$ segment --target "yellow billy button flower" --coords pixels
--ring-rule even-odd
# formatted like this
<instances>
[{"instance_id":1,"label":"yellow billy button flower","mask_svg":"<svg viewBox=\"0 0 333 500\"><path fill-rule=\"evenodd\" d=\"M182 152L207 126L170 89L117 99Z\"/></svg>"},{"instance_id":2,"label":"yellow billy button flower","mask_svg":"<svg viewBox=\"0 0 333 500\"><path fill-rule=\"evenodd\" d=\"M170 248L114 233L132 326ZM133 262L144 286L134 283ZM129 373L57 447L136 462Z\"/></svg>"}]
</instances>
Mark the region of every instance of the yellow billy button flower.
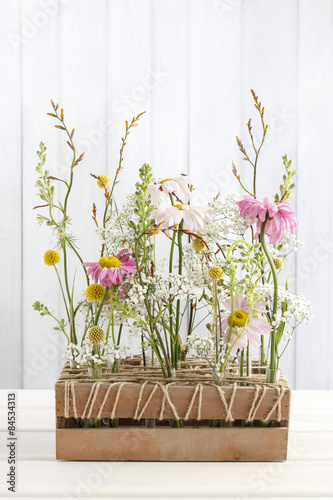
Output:
<instances>
[{"instance_id":1,"label":"yellow billy button flower","mask_svg":"<svg viewBox=\"0 0 333 500\"><path fill-rule=\"evenodd\" d=\"M97 184L101 189L105 189L106 186L110 184L110 178L107 174L103 174L99 177L101 178L97 180Z\"/></svg>"},{"instance_id":2,"label":"yellow billy button flower","mask_svg":"<svg viewBox=\"0 0 333 500\"><path fill-rule=\"evenodd\" d=\"M196 238L195 238L192 243L192 246L195 251L199 253L205 249L205 244L202 239Z\"/></svg>"},{"instance_id":3,"label":"yellow billy button flower","mask_svg":"<svg viewBox=\"0 0 333 500\"><path fill-rule=\"evenodd\" d=\"M48 266L52 266L60 262L60 256L58 252L54 250L47 250L44 254L44 263Z\"/></svg>"},{"instance_id":4,"label":"yellow billy button flower","mask_svg":"<svg viewBox=\"0 0 333 500\"><path fill-rule=\"evenodd\" d=\"M224 273L223 269L219 266L212 266L209 270L208 274L210 278L214 280L218 280L221 279L224 274Z\"/></svg>"},{"instance_id":5,"label":"yellow billy button flower","mask_svg":"<svg viewBox=\"0 0 333 500\"><path fill-rule=\"evenodd\" d=\"M120 268L121 264L119 259L117 257L111 256L104 256L106 257L102 257L99 259L99 263L100 267L105 268Z\"/></svg>"},{"instance_id":6,"label":"yellow billy button flower","mask_svg":"<svg viewBox=\"0 0 333 500\"><path fill-rule=\"evenodd\" d=\"M276 269L276 270L280 270L284 267L284 263L282 259L277 257L275 258L273 258L273 262Z\"/></svg>"},{"instance_id":7,"label":"yellow billy button flower","mask_svg":"<svg viewBox=\"0 0 333 500\"><path fill-rule=\"evenodd\" d=\"M104 330L101 327L97 326L92 326L88 331L88 337L89 341L95 344L102 342L105 338Z\"/></svg>"},{"instance_id":8,"label":"yellow billy button flower","mask_svg":"<svg viewBox=\"0 0 333 500\"><path fill-rule=\"evenodd\" d=\"M245 326L248 316L249 315L245 312L241 310L235 310L233 314L233 326L236 326L240 328ZM228 318L228 324L231 325L231 319L232 315L230 314Z\"/></svg>"},{"instance_id":9,"label":"yellow billy button flower","mask_svg":"<svg viewBox=\"0 0 333 500\"><path fill-rule=\"evenodd\" d=\"M89 302L101 302L105 292L105 287L99 284L92 284L87 287L87 288L85 292L86 298L87 298ZM109 295L108 293L106 302L108 301L110 293Z\"/></svg>"}]
</instances>

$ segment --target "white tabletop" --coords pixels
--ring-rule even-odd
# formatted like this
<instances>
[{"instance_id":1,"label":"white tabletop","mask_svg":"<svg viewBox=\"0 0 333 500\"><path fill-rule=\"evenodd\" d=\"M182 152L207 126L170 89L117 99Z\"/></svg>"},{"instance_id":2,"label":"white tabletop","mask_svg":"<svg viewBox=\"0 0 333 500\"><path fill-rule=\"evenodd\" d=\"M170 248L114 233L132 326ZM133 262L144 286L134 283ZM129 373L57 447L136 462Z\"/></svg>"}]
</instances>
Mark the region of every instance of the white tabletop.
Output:
<instances>
[{"instance_id":1,"label":"white tabletop","mask_svg":"<svg viewBox=\"0 0 333 500\"><path fill-rule=\"evenodd\" d=\"M333 391L293 391L288 461L283 463L163 463L75 462L56 462L55 457L55 416L53 391L36 391L22 390L17 392L17 457L17 490L15 495L8 491L5 478L8 471L7 428L7 391L0 391L0 497L33 498L111 498L115 499L168 498L176 499L195 498L278 499L333 498Z\"/></svg>"}]
</instances>

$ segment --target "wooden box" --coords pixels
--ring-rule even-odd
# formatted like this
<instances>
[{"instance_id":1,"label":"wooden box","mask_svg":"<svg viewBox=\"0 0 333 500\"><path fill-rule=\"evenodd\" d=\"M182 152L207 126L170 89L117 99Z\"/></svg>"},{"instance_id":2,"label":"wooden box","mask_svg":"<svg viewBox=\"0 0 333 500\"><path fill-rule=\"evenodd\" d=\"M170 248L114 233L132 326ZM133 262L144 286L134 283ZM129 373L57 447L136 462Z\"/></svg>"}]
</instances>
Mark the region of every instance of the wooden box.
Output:
<instances>
[{"instance_id":1,"label":"wooden box","mask_svg":"<svg viewBox=\"0 0 333 500\"><path fill-rule=\"evenodd\" d=\"M266 384L263 376L257 375L241 380L231 373L227 380L228 385L220 387L213 384L211 370L207 367L190 366L188 362L177 374L177 379L163 380L158 368L123 366L118 374L103 373L100 380L92 380L87 377L87 369L73 370L65 365L55 386L57 427L56 434L56 459L68 460L119 461L282 461L287 460L287 449L291 391L286 380L282 378L278 385ZM97 428L81 428L78 422L87 422L97 418L101 425ZM108 426L109 419L118 419L119 427L113 428ZM182 421L182 428L170 427L170 421ZM157 423L153 428L146 427L152 420ZM220 427L212 427L214 421L220 421Z\"/></svg>"}]
</instances>

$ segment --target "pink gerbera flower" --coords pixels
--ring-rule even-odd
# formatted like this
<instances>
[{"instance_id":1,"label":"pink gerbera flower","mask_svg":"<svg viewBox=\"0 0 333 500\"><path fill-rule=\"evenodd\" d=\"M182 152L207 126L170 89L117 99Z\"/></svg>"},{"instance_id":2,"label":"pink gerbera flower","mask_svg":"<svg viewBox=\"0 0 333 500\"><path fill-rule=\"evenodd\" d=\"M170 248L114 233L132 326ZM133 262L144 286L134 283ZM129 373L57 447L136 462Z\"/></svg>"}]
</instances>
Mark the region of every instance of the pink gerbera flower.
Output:
<instances>
[{"instance_id":1,"label":"pink gerbera flower","mask_svg":"<svg viewBox=\"0 0 333 500\"><path fill-rule=\"evenodd\" d=\"M246 347L248 341L255 346L260 346L260 335L270 334L271 326L266 317L262 315L265 311L265 304L259 301L259 300L254 303L252 309L246 298L239 295L234 295L234 303L233 326L237 326L241 332L246 324L246 325L243 335L238 340L232 350L242 349ZM225 334L225 338L229 339L231 319L231 299L226 299L223 304L226 310L227 311L220 314L221 320L221 326L222 330ZM231 345L236 341L237 337L232 331L231 333L229 342Z\"/></svg>"},{"instance_id":2,"label":"pink gerbera flower","mask_svg":"<svg viewBox=\"0 0 333 500\"><path fill-rule=\"evenodd\" d=\"M212 219L208 213L209 209L208 207L193 207L183 204L177 204L170 207L155 210L151 213L157 224L165 222L167 226L174 224L178 225L183 220L183 229L193 232L200 231L205 231L206 227L206 223L211 223Z\"/></svg>"},{"instance_id":3,"label":"pink gerbera flower","mask_svg":"<svg viewBox=\"0 0 333 500\"><path fill-rule=\"evenodd\" d=\"M98 262L87 262L82 265L88 268L88 275L92 276L95 283L99 280L100 284L110 288L114 285L122 284L125 276L130 280L132 275L136 274L136 270L135 259L129 254L124 254L127 250L123 250L115 256L109 256L101 257Z\"/></svg>"},{"instance_id":4,"label":"pink gerbera flower","mask_svg":"<svg viewBox=\"0 0 333 500\"><path fill-rule=\"evenodd\" d=\"M245 218L250 215L256 222L256 227L257 231L256 238L260 233L262 224L266 219L267 214L269 216L265 226L265 233L269 238L269 242L272 244L280 243L284 240L287 229L293 235L297 225L297 221L295 213L287 202L273 203L266 197L261 201L247 195L241 201L236 203L240 209L242 218Z\"/></svg>"},{"instance_id":5,"label":"pink gerbera flower","mask_svg":"<svg viewBox=\"0 0 333 500\"><path fill-rule=\"evenodd\" d=\"M188 202L190 195L190 189L193 183L191 178L186 175L182 175L175 178L168 178L150 185L148 188L148 194L150 197L153 205L155 205L160 201L169 202L169 194L175 194L180 199L184 194Z\"/></svg>"}]
</instances>

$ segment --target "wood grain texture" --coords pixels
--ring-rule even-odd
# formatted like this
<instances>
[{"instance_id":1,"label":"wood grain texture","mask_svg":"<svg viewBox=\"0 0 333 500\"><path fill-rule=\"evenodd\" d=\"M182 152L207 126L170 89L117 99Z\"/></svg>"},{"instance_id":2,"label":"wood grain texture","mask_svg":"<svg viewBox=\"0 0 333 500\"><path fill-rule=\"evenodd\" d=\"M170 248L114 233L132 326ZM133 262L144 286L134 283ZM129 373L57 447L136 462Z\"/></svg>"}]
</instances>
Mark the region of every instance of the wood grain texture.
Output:
<instances>
[{"instance_id":1,"label":"wood grain texture","mask_svg":"<svg viewBox=\"0 0 333 500\"><path fill-rule=\"evenodd\" d=\"M294 426L290 430L288 442L288 461L333 461L333 429L326 432L313 429L313 431L303 431ZM44 461L42 460L54 461L56 456L55 443L55 423L53 419L50 423L49 430L32 430L31 426L19 431L19 444L18 455L19 461ZM1 447L0 452L0 460L6 460L6 451L5 447ZM0 431L0 442L4 442L6 438L6 433ZM27 419L30 423L31 421L27 415Z\"/></svg>"},{"instance_id":2,"label":"wood grain texture","mask_svg":"<svg viewBox=\"0 0 333 500\"><path fill-rule=\"evenodd\" d=\"M263 498L267 499L286 498L300 498L305 497L313 499L324 498L331 499L333 494L333 484L331 472L333 464L331 461L321 462L310 461L306 462L289 462L265 464L259 463L224 463L204 464L199 462L183 463L142 463L130 462L126 463L60 462L51 464L47 461L21 461L20 466L19 492L15 497L52 498L63 497L70 498L74 497L109 498L125 498L133 500L146 498L165 499L186 498L190 499L199 498L203 499L222 498ZM0 483L0 495L8 495L5 483ZM6 464L0 463L0 472L3 476L6 471Z\"/></svg>"},{"instance_id":3,"label":"wood grain texture","mask_svg":"<svg viewBox=\"0 0 333 500\"><path fill-rule=\"evenodd\" d=\"M55 386L57 427L56 438L56 455L59 460L128 461L200 461L204 462L235 461L262 461L269 462L286 460L287 456L288 432L291 391L288 386L283 387L285 391L280 406L271 412L280 393L281 388L267 386L262 400L251 420L264 420L270 412L272 420L279 420L276 428L258 428L235 426L231 428L213 429L207 426L200 426L198 420L246 420L255 402L259 396L255 387L226 386L222 388L224 401L216 387L202 385L200 400L197 396L194 405L192 399L196 393L196 385L190 386L186 385L179 379L178 384L166 386L170 403L164 400L163 388L152 383L143 386L142 383L125 383L122 387L110 380L100 385L94 395L94 404L87 409L87 405L95 389L96 381L85 382L77 380L68 395L66 389L67 383L75 379L71 378L69 369L64 367ZM117 429L78 429L76 418L69 418L77 415L91 418L158 419L193 419L192 426L180 429L164 428L145 429L141 427L123 427L121 421ZM142 380L145 376L144 367L137 367L142 369ZM122 379L126 381L125 371Z\"/></svg>"},{"instance_id":4,"label":"wood grain texture","mask_svg":"<svg viewBox=\"0 0 333 500\"><path fill-rule=\"evenodd\" d=\"M302 408L301 410L292 409L290 420L290 430L295 433L300 432L314 432L318 431L325 432L333 432L333 411L328 409L321 408L320 412ZM19 410L19 418L18 416L19 427L22 432L33 431L48 432L55 429L56 422L54 405L53 408L23 408ZM6 409L0 409L0 431L5 431L6 427ZM37 414L39 418L35 418Z\"/></svg>"},{"instance_id":5,"label":"wood grain texture","mask_svg":"<svg viewBox=\"0 0 333 500\"><path fill-rule=\"evenodd\" d=\"M292 391L291 408L291 412L304 410L310 414L314 410L323 410L323 413L327 412L333 409L333 391L314 391L297 390ZM54 390L24 390L24 391L16 391L18 408L21 410L48 409L54 410L55 406L55 394ZM6 408L8 390L0 390L0 409Z\"/></svg>"},{"instance_id":6,"label":"wood grain texture","mask_svg":"<svg viewBox=\"0 0 333 500\"><path fill-rule=\"evenodd\" d=\"M202 462L238 462L285 461L287 456L288 429L283 427L267 429L248 428L212 429L208 428L188 429L143 429L139 428L95 429L57 429L56 434L56 455L58 460L129 461Z\"/></svg>"},{"instance_id":7,"label":"wood grain texture","mask_svg":"<svg viewBox=\"0 0 333 500\"><path fill-rule=\"evenodd\" d=\"M201 417L203 419L224 419L227 414L216 387L203 387ZM140 384L129 383L123 387L119 397L116 412L116 418L134 418L141 386ZM245 419L248 415L253 399L255 388L249 387L237 387L232 409L233 419ZM180 417L184 418L194 393L195 387L177 385L171 386L168 390L170 398ZM75 398L78 415L82 414L87 403L92 386L92 383L81 383L75 385ZM146 409L141 418L159 418L161 410L163 394L160 386L153 395ZM264 419L274 404L278 395L275 389L268 387L264 398L256 413L256 419ZM56 417L64 417L64 390L65 384L58 381L55 387L56 393ZM110 416L118 391L118 386L113 386L110 391L103 410L101 417L105 418ZM96 417L108 388L108 384L103 384L100 388L91 412L90 417ZM289 389L283 396L281 404L281 412L282 420L289 420L291 394ZM144 407L154 388L153 384L149 384L144 387L140 409ZM223 390L228 406L232 396L233 388L226 385ZM198 414L198 400L196 400L188 418L196 419ZM174 414L169 404L165 404L164 418L174 418ZM72 399L69 403L69 416L74 417ZM271 416L273 420L277 418L278 411L276 408Z\"/></svg>"}]
</instances>

